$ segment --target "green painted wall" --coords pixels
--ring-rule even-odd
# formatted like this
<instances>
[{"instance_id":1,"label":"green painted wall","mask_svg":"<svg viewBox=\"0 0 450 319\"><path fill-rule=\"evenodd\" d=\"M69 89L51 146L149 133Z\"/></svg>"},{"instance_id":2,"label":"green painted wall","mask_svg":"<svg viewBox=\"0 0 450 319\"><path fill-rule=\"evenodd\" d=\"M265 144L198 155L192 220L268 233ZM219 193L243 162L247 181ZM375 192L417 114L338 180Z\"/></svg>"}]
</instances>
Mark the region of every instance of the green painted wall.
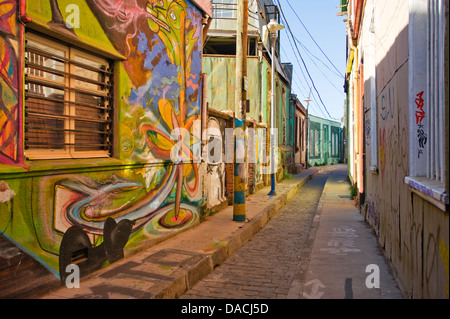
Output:
<instances>
[{"instance_id":1,"label":"green painted wall","mask_svg":"<svg viewBox=\"0 0 450 319\"><path fill-rule=\"evenodd\" d=\"M325 119L311 115L309 115L308 124L308 154L307 154L309 166L335 164L340 162L340 155L342 148L342 143L341 124L338 122Z\"/></svg>"}]
</instances>

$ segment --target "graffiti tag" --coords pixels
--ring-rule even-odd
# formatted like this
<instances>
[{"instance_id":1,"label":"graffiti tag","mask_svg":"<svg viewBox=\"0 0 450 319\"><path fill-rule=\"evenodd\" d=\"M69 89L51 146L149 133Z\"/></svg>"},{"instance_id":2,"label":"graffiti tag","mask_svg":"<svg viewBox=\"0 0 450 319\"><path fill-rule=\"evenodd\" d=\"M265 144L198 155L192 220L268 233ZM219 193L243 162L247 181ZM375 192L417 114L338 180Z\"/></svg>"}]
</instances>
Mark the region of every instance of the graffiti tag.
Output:
<instances>
[{"instance_id":1,"label":"graffiti tag","mask_svg":"<svg viewBox=\"0 0 450 319\"><path fill-rule=\"evenodd\" d=\"M424 90L416 95L415 104L416 102L416 109L415 113L417 129L417 135L419 144L418 157L419 158L423 153L423 149L424 149L427 142L427 134L425 133L424 126L422 122L426 116L426 113L423 108L424 108L424 100L423 98Z\"/></svg>"},{"instance_id":2,"label":"graffiti tag","mask_svg":"<svg viewBox=\"0 0 450 319\"><path fill-rule=\"evenodd\" d=\"M420 191L425 194L431 196L433 196L433 192L432 189L426 186L412 180L409 180L408 184L412 187L419 190Z\"/></svg>"}]
</instances>

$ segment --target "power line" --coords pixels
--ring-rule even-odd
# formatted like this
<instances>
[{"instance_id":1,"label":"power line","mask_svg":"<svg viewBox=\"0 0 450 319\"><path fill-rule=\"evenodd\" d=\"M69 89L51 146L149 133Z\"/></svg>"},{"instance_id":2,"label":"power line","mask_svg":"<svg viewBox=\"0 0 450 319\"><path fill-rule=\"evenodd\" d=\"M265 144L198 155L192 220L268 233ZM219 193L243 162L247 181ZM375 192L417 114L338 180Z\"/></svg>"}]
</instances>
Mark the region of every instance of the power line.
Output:
<instances>
[{"instance_id":1,"label":"power line","mask_svg":"<svg viewBox=\"0 0 450 319\"><path fill-rule=\"evenodd\" d=\"M303 81L298 81L303 87L306 91L308 90L304 85ZM281 45L281 49L284 55L287 56L287 54ZM297 85L297 86L301 92L301 93L305 95L305 92L300 89L300 86ZM295 70L295 68L293 71L293 76L297 75L298 78L297 72L296 74ZM295 81L296 85L297 83L297 81Z\"/></svg>"},{"instance_id":2,"label":"power line","mask_svg":"<svg viewBox=\"0 0 450 319\"><path fill-rule=\"evenodd\" d=\"M305 81L302 81L299 77L299 75L295 72L293 72L294 77L295 76L299 83L301 83L304 89L305 88L305 90L310 92L308 94L304 94L304 92L301 92L305 95L304 96L309 98L315 96L310 95L314 93L312 92L311 91L311 86L310 84L308 89L307 87L306 89L303 82L307 82L305 83L308 84L308 80L305 75L302 68L300 63L298 60L297 56L294 51L294 57L296 58L299 67L305 80ZM316 101L317 107L318 109L325 119L327 117L322 109L314 98L315 103ZM309 105L310 110L311 108L316 109L316 105L312 104ZM295 50L294 49L292 45L291 39L288 37L289 42L293 51ZM296 80L295 84L296 82L298 89L299 87Z\"/></svg>"},{"instance_id":3,"label":"power line","mask_svg":"<svg viewBox=\"0 0 450 319\"><path fill-rule=\"evenodd\" d=\"M294 49L290 38L288 37L289 42L294 53L294 56L297 61L299 67L302 74L304 78L306 83L308 84L308 80L301 66L301 64L298 59ZM325 118L326 116L322 109L319 107L320 112L322 113ZM303 81L300 80L299 82L303 85ZM294 71L294 75L295 75L299 76L297 75Z\"/></svg>"},{"instance_id":4,"label":"power line","mask_svg":"<svg viewBox=\"0 0 450 319\"><path fill-rule=\"evenodd\" d=\"M332 118L327 109L321 97L309 72L301 54L295 41L294 44L296 48L301 60L309 77L312 83L312 85L318 96L322 104L330 119L332 119ZM285 19L284 13L280 4L278 0L277 2L281 13L284 21L285 21L287 27L292 38L294 38L290 27L288 23L286 17Z\"/></svg>"},{"instance_id":5,"label":"power line","mask_svg":"<svg viewBox=\"0 0 450 319\"><path fill-rule=\"evenodd\" d=\"M291 5L288 0L286 0L287 3L294 13L297 18L305 29L308 34L319 49L331 64L335 69L338 73L341 73L333 63L328 57L318 44L314 38L310 33L299 17L296 12Z\"/></svg>"},{"instance_id":6,"label":"power line","mask_svg":"<svg viewBox=\"0 0 450 319\"><path fill-rule=\"evenodd\" d=\"M305 79L305 82L309 82L308 81L304 73L300 63L298 60L297 55L295 55L294 49L290 38L288 37L289 42L292 50L293 50L294 54L294 56L296 59L299 67L302 74ZM302 82L303 84L303 81Z\"/></svg>"},{"instance_id":7,"label":"power line","mask_svg":"<svg viewBox=\"0 0 450 319\"><path fill-rule=\"evenodd\" d=\"M332 81L330 81L328 77L324 74L317 64L311 57L308 53L309 52L303 44L296 39L302 47L304 47L307 52L307 54L310 58L312 62L317 68L319 71L325 78L339 93L343 95L343 94L342 90L339 90Z\"/></svg>"},{"instance_id":8,"label":"power line","mask_svg":"<svg viewBox=\"0 0 450 319\"><path fill-rule=\"evenodd\" d=\"M326 116L323 110L319 107L317 102L315 98L314 99L314 101L316 104L311 103L309 106L310 109L314 109L318 108L318 109L323 116L326 117ZM307 90L309 92L308 94L304 94L305 97L310 98L315 96L311 95L314 93L312 92L311 91L309 87ZM296 77L298 81L299 82L303 84L303 81L301 81L297 73L295 73ZM317 107L316 105L317 103Z\"/></svg>"},{"instance_id":9,"label":"power line","mask_svg":"<svg viewBox=\"0 0 450 319\"><path fill-rule=\"evenodd\" d=\"M312 56L313 57L325 66L331 72L335 75L339 77L340 78L344 79L344 77L342 74L338 73L333 70L320 59L311 52L302 42L295 37L293 38L303 47L310 57Z\"/></svg>"}]
</instances>

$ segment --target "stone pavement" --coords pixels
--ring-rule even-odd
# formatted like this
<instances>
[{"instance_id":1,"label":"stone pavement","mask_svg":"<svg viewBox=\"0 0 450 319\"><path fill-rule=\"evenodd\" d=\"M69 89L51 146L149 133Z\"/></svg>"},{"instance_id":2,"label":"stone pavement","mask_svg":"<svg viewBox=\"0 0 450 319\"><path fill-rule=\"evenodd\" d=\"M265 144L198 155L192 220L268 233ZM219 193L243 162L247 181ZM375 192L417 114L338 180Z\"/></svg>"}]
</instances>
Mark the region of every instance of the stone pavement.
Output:
<instances>
[{"instance_id":1,"label":"stone pavement","mask_svg":"<svg viewBox=\"0 0 450 319\"><path fill-rule=\"evenodd\" d=\"M323 170L304 185L298 193L293 196L264 229L258 233L213 272L183 295L181 299L220 299L287 299L291 291L291 284L301 261L299 257L304 249L319 202L330 171Z\"/></svg>"},{"instance_id":2,"label":"stone pavement","mask_svg":"<svg viewBox=\"0 0 450 319\"><path fill-rule=\"evenodd\" d=\"M305 185L280 211L264 229L216 270L182 296L182 299L359 299L400 299L402 296L389 272L389 269L378 247L375 234L363 219L350 196L350 186L345 165L337 165L328 167Z\"/></svg>"},{"instance_id":3,"label":"stone pavement","mask_svg":"<svg viewBox=\"0 0 450 319\"><path fill-rule=\"evenodd\" d=\"M112 299L134 298L139 299L173 299L179 297L200 280L212 272L237 250L241 247L265 226L305 183L326 167L312 167L276 185L276 195L271 197L267 196L270 186L246 197L246 222L236 222L232 220L233 212L233 207L229 206L212 216L207 217L205 221L195 227L131 256L127 256L123 259L109 266L81 279L79 288L69 288L63 287L45 294L36 295L31 298L56 299L83 299L87 298Z\"/></svg>"},{"instance_id":4,"label":"stone pavement","mask_svg":"<svg viewBox=\"0 0 450 319\"><path fill-rule=\"evenodd\" d=\"M382 254L373 229L367 224L352 200L347 197L350 185L347 176L347 166L339 165L330 174L322 194L310 234L310 249L305 248L301 259L305 261L298 270L297 277L293 284L297 288L292 291L291 297L307 299L402 299L403 296L392 275L387 262Z\"/></svg>"}]
</instances>

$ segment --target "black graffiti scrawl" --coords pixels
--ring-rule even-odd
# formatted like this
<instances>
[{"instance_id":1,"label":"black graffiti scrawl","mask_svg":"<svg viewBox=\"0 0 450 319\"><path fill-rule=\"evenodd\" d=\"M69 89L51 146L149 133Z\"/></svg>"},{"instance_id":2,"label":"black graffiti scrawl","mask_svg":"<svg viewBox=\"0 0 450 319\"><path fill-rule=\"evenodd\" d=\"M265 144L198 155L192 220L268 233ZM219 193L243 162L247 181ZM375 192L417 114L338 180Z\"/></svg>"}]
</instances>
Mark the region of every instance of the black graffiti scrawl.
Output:
<instances>
[{"instance_id":1,"label":"black graffiti scrawl","mask_svg":"<svg viewBox=\"0 0 450 319\"><path fill-rule=\"evenodd\" d=\"M84 276L92 272L101 268L104 263L108 261L112 263L121 259L124 257L123 249L128 240L132 230L133 222L126 219L122 220L118 223L112 218L109 217L105 222L103 234L104 238L102 244L94 247L91 242L87 234L80 226L76 225L69 228L64 235L60 246L59 263L59 271L63 284L69 274L66 271L67 266L71 264L76 264L80 270L80 276Z\"/></svg>"}]
</instances>

